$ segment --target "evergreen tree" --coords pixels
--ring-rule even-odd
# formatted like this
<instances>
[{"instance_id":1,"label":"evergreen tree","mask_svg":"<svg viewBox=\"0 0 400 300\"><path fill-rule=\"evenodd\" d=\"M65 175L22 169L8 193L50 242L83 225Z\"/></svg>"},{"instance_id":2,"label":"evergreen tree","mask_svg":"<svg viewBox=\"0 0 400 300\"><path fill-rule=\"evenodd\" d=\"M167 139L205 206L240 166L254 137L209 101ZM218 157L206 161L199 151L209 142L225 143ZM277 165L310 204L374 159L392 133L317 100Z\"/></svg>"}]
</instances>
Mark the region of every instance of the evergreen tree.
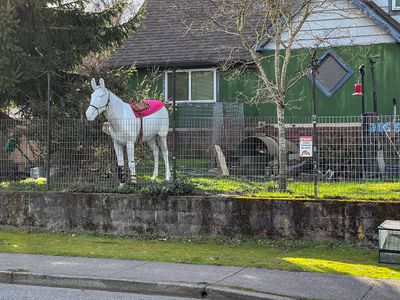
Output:
<instances>
[{"instance_id":1,"label":"evergreen tree","mask_svg":"<svg viewBox=\"0 0 400 300\"><path fill-rule=\"evenodd\" d=\"M18 28L18 21L14 17L12 7L7 3L2 3L0 10L0 87L0 103L3 102L4 95L8 95L8 98L15 96L16 88L17 83L22 79L22 72L21 62L24 54L22 49L17 45L16 36Z\"/></svg>"},{"instance_id":2,"label":"evergreen tree","mask_svg":"<svg viewBox=\"0 0 400 300\"><path fill-rule=\"evenodd\" d=\"M124 24L114 25L114 20L123 12L126 2L120 1L114 5L100 12L91 12L86 9L90 0L63 1L59 0L0 0L0 37L1 41L0 50L0 105L5 106L14 103L23 108L26 115L40 116L46 101L46 82L44 74L48 71L63 76L53 76L54 89L55 95L59 95L61 100L65 90L64 75L76 69L81 63L83 58L92 52L101 52L120 45L130 32L136 29L142 15L142 11Z\"/></svg>"}]
</instances>

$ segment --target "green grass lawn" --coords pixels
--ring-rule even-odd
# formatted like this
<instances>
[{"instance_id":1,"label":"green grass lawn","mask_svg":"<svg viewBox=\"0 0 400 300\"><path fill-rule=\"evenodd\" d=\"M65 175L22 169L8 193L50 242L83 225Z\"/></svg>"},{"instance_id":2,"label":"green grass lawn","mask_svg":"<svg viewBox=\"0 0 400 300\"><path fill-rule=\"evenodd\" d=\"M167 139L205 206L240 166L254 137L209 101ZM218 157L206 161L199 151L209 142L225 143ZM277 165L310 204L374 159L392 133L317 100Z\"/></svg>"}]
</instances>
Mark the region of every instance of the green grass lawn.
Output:
<instances>
[{"instance_id":1,"label":"green grass lawn","mask_svg":"<svg viewBox=\"0 0 400 300\"><path fill-rule=\"evenodd\" d=\"M349 244L329 241L319 242L300 240L296 241L288 240L258 240L246 239L242 240L234 239L155 239L133 238L83 234L65 234L15 231L0 231L0 252L27 253L66 256L76 256L125 259L168 262L261 268L298 271L305 271L377 278L400 279L400 266L378 264L378 250L354 246Z\"/></svg>"}]
</instances>

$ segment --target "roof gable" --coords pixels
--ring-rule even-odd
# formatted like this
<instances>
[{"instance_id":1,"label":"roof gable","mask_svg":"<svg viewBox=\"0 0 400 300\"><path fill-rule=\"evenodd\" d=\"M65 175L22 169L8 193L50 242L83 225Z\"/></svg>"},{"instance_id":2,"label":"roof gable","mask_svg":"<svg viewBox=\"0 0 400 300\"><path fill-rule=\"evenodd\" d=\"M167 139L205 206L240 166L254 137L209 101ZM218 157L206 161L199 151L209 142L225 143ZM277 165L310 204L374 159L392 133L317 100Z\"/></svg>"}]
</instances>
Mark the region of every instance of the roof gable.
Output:
<instances>
[{"instance_id":1,"label":"roof gable","mask_svg":"<svg viewBox=\"0 0 400 300\"><path fill-rule=\"evenodd\" d=\"M359 8L367 15L372 19L381 27L385 30L395 39L397 43L400 43L400 25L398 21L397 21L386 12L374 1L370 0L352 0L353 4Z\"/></svg>"},{"instance_id":2,"label":"roof gable","mask_svg":"<svg viewBox=\"0 0 400 300\"><path fill-rule=\"evenodd\" d=\"M318 0L321 4L313 12L308 18L297 35L293 48L331 47L388 43L398 43L399 32L398 29L399 24L372 1L356 0L335 0L334 2ZM262 46L260 51L268 51L276 48L274 43L270 41ZM282 38L284 42L289 39L288 33L284 32ZM295 16L295 22L298 22L299 16Z\"/></svg>"}]
</instances>

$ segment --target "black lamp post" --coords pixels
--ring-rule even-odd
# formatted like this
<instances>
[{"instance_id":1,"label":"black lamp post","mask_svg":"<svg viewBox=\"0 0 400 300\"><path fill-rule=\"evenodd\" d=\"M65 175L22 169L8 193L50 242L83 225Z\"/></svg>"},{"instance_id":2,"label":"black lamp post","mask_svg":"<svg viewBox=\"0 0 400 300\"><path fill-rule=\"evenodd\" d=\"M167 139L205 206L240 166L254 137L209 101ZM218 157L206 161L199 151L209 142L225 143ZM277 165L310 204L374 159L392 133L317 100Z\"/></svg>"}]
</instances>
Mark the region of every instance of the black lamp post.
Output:
<instances>
[{"instance_id":1,"label":"black lamp post","mask_svg":"<svg viewBox=\"0 0 400 300\"><path fill-rule=\"evenodd\" d=\"M376 65L375 67L376 62L373 58L369 58L369 62L371 67L371 75L372 85L373 103L373 110L376 115L377 113L377 97L376 80L376 76L375 71Z\"/></svg>"},{"instance_id":2,"label":"black lamp post","mask_svg":"<svg viewBox=\"0 0 400 300\"><path fill-rule=\"evenodd\" d=\"M361 107L362 119L364 118L365 114L365 65L361 65L359 69L361 80L362 88L361 103Z\"/></svg>"}]
</instances>

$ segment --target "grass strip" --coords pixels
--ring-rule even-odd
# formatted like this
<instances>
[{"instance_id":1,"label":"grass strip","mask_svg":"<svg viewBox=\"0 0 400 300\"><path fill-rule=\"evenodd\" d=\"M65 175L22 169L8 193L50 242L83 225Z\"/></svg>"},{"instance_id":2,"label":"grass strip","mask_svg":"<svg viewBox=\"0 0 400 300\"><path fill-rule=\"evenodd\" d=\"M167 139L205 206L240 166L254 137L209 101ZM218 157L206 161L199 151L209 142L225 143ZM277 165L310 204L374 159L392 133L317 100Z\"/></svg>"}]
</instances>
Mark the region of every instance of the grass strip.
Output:
<instances>
[{"instance_id":1,"label":"grass strip","mask_svg":"<svg viewBox=\"0 0 400 300\"><path fill-rule=\"evenodd\" d=\"M241 179L207 178L194 178L190 180L199 190L212 193L218 192L237 195L241 195L249 197L265 198L294 199L314 199L313 182L289 182L287 192L281 192L277 191L274 181L269 181L263 182L240 180ZM377 182L371 181L369 182L320 182L318 185L318 191L319 199L337 199L360 200L400 200L400 182Z\"/></svg>"},{"instance_id":2,"label":"grass strip","mask_svg":"<svg viewBox=\"0 0 400 300\"><path fill-rule=\"evenodd\" d=\"M281 192L277 190L274 181L262 181L225 178L221 177L195 177L183 180L179 179L176 185L166 182L159 181L155 183L145 177L140 179L139 185L135 186L127 186L124 190L119 189L119 183L115 181L93 183L63 184L55 187L56 190L60 190L76 192L125 193L137 193L154 194L163 191L169 191L169 194L174 194L174 188L179 196L190 193L201 194L225 194L239 196L272 199L314 199L313 182L289 182L287 192ZM318 190L319 199L367 200L393 201L400 200L400 182L380 182L369 181L365 182L323 182L319 183ZM42 178L40 179L30 179L14 182L0 182L0 190L11 191L44 191L46 188L46 179Z\"/></svg>"},{"instance_id":3,"label":"grass strip","mask_svg":"<svg viewBox=\"0 0 400 300\"><path fill-rule=\"evenodd\" d=\"M39 254L63 256L74 256L138 260L210 265L233 266L299 271L305 271L375 278L400 279L400 266L378 264L378 250L332 241L323 241L319 242L304 240L265 240L243 239L215 238L178 239L118 237L105 235L70 233L55 233L12 231L0 231L0 252Z\"/></svg>"}]
</instances>

